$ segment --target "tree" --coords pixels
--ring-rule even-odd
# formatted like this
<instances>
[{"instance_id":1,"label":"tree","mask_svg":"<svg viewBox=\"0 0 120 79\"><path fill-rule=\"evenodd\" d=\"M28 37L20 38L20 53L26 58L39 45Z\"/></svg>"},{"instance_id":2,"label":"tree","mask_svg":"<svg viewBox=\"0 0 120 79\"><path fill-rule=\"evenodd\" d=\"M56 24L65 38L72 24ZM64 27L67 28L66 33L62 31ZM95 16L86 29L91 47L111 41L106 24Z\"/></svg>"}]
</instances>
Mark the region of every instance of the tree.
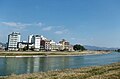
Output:
<instances>
[{"instance_id":1,"label":"tree","mask_svg":"<svg viewBox=\"0 0 120 79\"><path fill-rule=\"evenodd\" d=\"M76 51L81 51L86 50L84 47L84 46L77 44L73 46L73 49Z\"/></svg>"},{"instance_id":2,"label":"tree","mask_svg":"<svg viewBox=\"0 0 120 79\"><path fill-rule=\"evenodd\" d=\"M35 47L33 46L29 49L32 51L34 51Z\"/></svg>"},{"instance_id":3,"label":"tree","mask_svg":"<svg viewBox=\"0 0 120 79\"><path fill-rule=\"evenodd\" d=\"M28 50L28 46L26 46L23 48L23 52L24 51Z\"/></svg>"},{"instance_id":4,"label":"tree","mask_svg":"<svg viewBox=\"0 0 120 79\"><path fill-rule=\"evenodd\" d=\"M118 49L117 52L120 52L120 49Z\"/></svg>"}]
</instances>

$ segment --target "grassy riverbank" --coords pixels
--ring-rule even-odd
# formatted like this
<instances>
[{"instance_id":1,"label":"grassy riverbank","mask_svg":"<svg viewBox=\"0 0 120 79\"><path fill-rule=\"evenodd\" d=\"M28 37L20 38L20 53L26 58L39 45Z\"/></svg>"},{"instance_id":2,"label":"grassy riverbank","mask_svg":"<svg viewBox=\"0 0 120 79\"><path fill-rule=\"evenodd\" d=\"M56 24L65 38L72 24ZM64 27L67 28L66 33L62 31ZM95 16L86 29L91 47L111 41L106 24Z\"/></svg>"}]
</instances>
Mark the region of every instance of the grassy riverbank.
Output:
<instances>
[{"instance_id":1,"label":"grassy riverbank","mask_svg":"<svg viewBox=\"0 0 120 79\"><path fill-rule=\"evenodd\" d=\"M98 54L106 54L111 52L101 51L89 51L75 52L11 52L13 51L9 52L3 51L5 52L0 52L0 56L33 56L33 55L37 56L35 55L40 56L57 56L70 55L85 55Z\"/></svg>"},{"instance_id":2,"label":"grassy riverbank","mask_svg":"<svg viewBox=\"0 0 120 79\"><path fill-rule=\"evenodd\" d=\"M17 75L13 75L6 77L1 77L0 79L120 79L120 63L114 63L114 64L102 66L91 67L87 67L75 69L68 69L57 71L52 71L44 72L29 74Z\"/></svg>"}]
</instances>

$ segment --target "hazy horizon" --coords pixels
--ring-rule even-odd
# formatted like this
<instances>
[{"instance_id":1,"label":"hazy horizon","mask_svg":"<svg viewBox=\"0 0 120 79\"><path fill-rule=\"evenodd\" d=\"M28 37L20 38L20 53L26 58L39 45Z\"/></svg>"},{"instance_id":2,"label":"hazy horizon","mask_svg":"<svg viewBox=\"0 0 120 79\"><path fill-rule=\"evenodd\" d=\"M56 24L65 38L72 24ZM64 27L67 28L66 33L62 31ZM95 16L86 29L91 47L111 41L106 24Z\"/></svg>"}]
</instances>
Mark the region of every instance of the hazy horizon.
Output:
<instances>
[{"instance_id":1,"label":"hazy horizon","mask_svg":"<svg viewBox=\"0 0 120 79\"><path fill-rule=\"evenodd\" d=\"M7 42L7 36L12 32L20 32L22 37L22 41L27 41L28 35L33 34L39 34L44 36L57 42L64 38L65 39L71 42L71 44L78 44L95 46L104 47L120 47L120 35L119 37L120 31L119 32L120 26L120 4L119 6L120 2L119 0L112 1L114 0L0 0L0 42Z\"/></svg>"}]
</instances>

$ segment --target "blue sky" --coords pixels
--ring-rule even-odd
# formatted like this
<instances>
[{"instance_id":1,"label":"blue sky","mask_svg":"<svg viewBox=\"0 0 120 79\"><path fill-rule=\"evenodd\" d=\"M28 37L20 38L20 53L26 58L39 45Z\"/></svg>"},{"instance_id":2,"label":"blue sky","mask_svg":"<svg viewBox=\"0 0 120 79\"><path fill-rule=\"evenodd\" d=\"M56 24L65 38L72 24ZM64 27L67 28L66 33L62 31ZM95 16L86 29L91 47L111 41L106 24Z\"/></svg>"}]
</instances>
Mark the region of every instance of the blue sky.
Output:
<instances>
[{"instance_id":1,"label":"blue sky","mask_svg":"<svg viewBox=\"0 0 120 79\"><path fill-rule=\"evenodd\" d=\"M33 34L38 34L43 35L48 38L53 40L58 41L63 38L67 39L69 41L73 44L79 43L80 44L97 46L110 47L120 47L120 20L120 1L118 0L0 0L0 41L3 42L7 42L7 35L12 32L16 31L20 32L22 36L22 40L27 40L28 35Z\"/></svg>"}]
</instances>

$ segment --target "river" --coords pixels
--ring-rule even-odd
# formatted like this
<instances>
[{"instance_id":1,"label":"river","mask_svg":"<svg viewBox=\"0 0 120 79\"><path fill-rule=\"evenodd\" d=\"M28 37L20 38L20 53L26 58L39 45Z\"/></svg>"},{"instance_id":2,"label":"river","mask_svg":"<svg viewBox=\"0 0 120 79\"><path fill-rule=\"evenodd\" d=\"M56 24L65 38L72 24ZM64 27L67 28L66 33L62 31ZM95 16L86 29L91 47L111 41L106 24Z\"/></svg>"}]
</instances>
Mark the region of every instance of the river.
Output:
<instances>
[{"instance_id":1,"label":"river","mask_svg":"<svg viewBox=\"0 0 120 79\"><path fill-rule=\"evenodd\" d=\"M68 69L73 68L77 68L91 66L95 66L109 64L117 62L120 62L120 53L114 52L112 53L106 54L92 55L76 56L65 56L49 57L0 57L0 76L5 76L13 74L22 74L29 73L45 71L55 70Z\"/></svg>"}]
</instances>

